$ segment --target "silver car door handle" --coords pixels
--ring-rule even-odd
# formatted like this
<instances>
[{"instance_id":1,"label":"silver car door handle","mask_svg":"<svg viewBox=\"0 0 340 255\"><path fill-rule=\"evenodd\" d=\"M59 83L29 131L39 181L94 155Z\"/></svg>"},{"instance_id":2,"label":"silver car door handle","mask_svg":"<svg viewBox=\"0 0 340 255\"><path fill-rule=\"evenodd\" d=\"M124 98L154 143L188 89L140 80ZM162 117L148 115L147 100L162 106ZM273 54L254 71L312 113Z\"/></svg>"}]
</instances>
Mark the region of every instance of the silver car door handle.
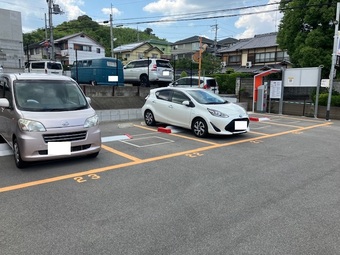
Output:
<instances>
[{"instance_id":1,"label":"silver car door handle","mask_svg":"<svg viewBox=\"0 0 340 255\"><path fill-rule=\"evenodd\" d=\"M173 106L171 105L167 106L170 108L173 108Z\"/></svg>"}]
</instances>

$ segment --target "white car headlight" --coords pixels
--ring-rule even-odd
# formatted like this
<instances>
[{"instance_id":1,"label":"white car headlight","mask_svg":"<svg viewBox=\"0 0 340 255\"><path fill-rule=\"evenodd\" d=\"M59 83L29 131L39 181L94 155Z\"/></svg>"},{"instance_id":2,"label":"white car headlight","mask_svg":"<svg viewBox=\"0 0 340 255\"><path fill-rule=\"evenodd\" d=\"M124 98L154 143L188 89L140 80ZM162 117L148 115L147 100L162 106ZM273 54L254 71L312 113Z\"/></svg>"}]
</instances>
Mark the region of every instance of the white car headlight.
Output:
<instances>
[{"instance_id":1,"label":"white car headlight","mask_svg":"<svg viewBox=\"0 0 340 255\"><path fill-rule=\"evenodd\" d=\"M95 126L99 124L99 119L97 115L93 115L95 116L90 117L87 119L86 120L84 124L85 129L86 128L89 128Z\"/></svg>"},{"instance_id":2,"label":"white car headlight","mask_svg":"<svg viewBox=\"0 0 340 255\"><path fill-rule=\"evenodd\" d=\"M217 110L212 109L208 108L207 109L210 113L211 114L214 116L219 117L226 118L230 117L228 115Z\"/></svg>"},{"instance_id":3,"label":"white car headlight","mask_svg":"<svg viewBox=\"0 0 340 255\"><path fill-rule=\"evenodd\" d=\"M18 123L20 130L30 132L42 132L46 131L46 130L43 124L37 121L30 120L26 119L20 119L19 118Z\"/></svg>"}]
</instances>

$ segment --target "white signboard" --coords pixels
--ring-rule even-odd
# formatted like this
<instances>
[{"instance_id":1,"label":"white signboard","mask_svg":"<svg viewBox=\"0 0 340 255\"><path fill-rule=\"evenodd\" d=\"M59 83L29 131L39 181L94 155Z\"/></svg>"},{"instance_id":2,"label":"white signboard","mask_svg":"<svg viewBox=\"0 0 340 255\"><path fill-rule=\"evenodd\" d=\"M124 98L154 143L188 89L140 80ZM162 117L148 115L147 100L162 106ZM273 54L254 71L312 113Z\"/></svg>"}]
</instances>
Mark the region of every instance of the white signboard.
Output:
<instances>
[{"instance_id":1,"label":"white signboard","mask_svg":"<svg viewBox=\"0 0 340 255\"><path fill-rule=\"evenodd\" d=\"M322 79L321 82L321 87L324 87L329 88L329 79Z\"/></svg>"},{"instance_id":2,"label":"white signboard","mask_svg":"<svg viewBox=\"0 0 340 255\"><path fill-rule=\"evenodd\" d=\"M283 81L271 81L270 84L270 98L276 99L280 99L281 98L282 82Z\"/></svg>"},{"instance_id":3,"label":"white signboard","mask_svg":"<svg viewBox=\"0 0 340 255\"><path fill-rule=\"evenodd\" d=\"M320 81L320 68L318 67L311 67L309 68L289 68L285 70L284 86L287 87L317 87Z\"/></svg>"}]
</instances>

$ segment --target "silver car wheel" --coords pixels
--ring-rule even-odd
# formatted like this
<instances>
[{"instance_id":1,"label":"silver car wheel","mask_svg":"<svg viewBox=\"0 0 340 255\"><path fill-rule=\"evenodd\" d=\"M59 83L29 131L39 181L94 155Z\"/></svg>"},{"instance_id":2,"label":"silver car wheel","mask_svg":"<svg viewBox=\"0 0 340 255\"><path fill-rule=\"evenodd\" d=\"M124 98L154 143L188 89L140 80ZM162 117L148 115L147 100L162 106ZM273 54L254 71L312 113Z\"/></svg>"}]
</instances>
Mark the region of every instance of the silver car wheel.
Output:
<instances>
[{"instance_id":1,"label":"silver car wheel","mask_svg":"<svg viewBox=\"0 0 340 255\"><path fill-rule=\"evenodd\" d=\"M155 125L155 121L153 113L149 110L147 110L146 112L145 110L144 118L146 125L150 126L154 126Z\"/></svg>"},{"instance_id":2,"label":"silver car wheel","mask_svg":"<svg viewBox=\"0 0 340 255\"><path fill-rule=\"evenodd\" d=\"M20 149L16 139L14 139L13 142L13 151L15 163L18 168L22 168L26 166L26 162L23 161L21 157Z\"/></svg>"},{"instance_id":3,"label":"silver car wheel","mask_svg":"<svg viewBox=\"0 0 340 255\"><path fill-rule=\"evenodd\" d=\"M206 123L203 119L199 118L197 119L195 119L192 126L192 130L195 135L195 136L200 137L205 137L207 134L208 128Z\"/></svg>"}]
</instances>

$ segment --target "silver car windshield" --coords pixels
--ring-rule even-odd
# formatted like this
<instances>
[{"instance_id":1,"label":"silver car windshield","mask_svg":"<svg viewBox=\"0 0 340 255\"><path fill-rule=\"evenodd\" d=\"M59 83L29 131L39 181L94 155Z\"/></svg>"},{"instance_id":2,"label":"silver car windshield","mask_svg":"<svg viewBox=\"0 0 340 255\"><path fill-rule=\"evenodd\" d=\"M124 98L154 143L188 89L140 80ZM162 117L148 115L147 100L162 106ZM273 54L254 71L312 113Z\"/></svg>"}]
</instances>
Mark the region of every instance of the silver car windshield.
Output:
<instances>
[{"instance_id":1,"label":"silver car windshield","mask_svg":"<svg viewBox=\"0 0 340 255\"><path fill-rule=\"evenodd\" d=\"M18 109L25 111L69 111L88 108L89 106L87 101L77 84L71 81L40 80L19 80L14 82L14 89L15 101Z\"/></svg>"},{"instance_id":2,"label":"silver car windshield","mask_svg":"<svg viewBox=\"0 0 340 255\"><path fill-rule=\"evenodd\" d=\"M198 90L188 90L187 93L195 99L198 103L203 104L224 104L229 102L225 100L216 94L212 93L209 91L201 89L196 89Z\"/></svg>"}]
</instances>

